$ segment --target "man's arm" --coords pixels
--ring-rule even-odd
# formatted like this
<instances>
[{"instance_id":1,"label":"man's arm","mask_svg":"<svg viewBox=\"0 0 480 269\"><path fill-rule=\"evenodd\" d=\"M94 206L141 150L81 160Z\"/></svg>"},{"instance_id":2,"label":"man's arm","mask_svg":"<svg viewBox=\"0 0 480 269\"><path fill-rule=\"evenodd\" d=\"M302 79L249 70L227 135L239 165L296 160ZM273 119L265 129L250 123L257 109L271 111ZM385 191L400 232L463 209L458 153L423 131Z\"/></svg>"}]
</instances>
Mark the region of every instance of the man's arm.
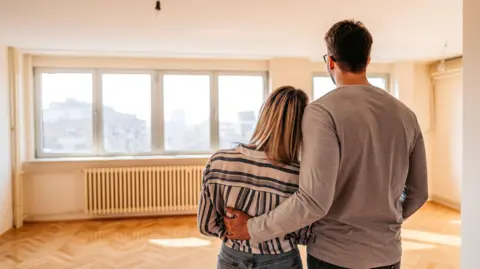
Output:
<instances>
[{"instance_id":1,"label":"man's arm","mask_svg":"<svg viewBox=\"0 0 480 269\"><path fill-rule=\"evenodd\" d=\"M302 126L303 142L300 171L299 188L297 192L275 209L264 215L248 220L248 231L252 240L256 242L263 242L289 233L298 230L303 227L307 226L325 216L331 207L334 195L339 163L340 155L339 141L337 137L334 123L332 118L328 112L318 105L309 105L305 111Z\"/></svg>"},{"instance_id":2,"label":"man's arm","mask_svg":"<svg viewBox=\"0 0 480 269\"><path fill-rule=\"evenodd\" d=\"M425 148L423 136L421 131L418 136L413 150L409 158L409 169L406 182L406 196L405 200L403 204L403 218L406 219L412 215L427 201L428 197L428 187L427 166Z\"/></svg>"}]
</instances>

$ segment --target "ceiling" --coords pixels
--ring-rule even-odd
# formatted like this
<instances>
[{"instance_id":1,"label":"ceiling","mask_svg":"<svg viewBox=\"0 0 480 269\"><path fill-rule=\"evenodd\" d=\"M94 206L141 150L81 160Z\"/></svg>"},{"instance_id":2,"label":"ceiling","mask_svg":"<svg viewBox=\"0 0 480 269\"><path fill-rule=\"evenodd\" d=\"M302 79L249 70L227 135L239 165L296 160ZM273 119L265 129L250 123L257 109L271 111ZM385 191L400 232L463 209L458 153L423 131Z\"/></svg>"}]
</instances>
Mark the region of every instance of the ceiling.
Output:
<instances>
[{"instance_id":1,"label":"ceiling","mask_svg":"<svg viewBox=\"0 0 480 269\"><path fill-rule=\"evenodd\" d=\"M462 55L462 0L344 0L340 1L306 0L162 0L162 12L155 13L155 0L0 0L0 43L39 53L54 53L104 55L128 55L166 57L262 58L283 57L305 57L318 61L325 52L323 35L334 22L347 18L354 18L363 21L370 30L374 39L372 61L385 62L410 60L427 61L441 58L444 42L449 41L445 56Z\"/></svg>"}]
</instances>

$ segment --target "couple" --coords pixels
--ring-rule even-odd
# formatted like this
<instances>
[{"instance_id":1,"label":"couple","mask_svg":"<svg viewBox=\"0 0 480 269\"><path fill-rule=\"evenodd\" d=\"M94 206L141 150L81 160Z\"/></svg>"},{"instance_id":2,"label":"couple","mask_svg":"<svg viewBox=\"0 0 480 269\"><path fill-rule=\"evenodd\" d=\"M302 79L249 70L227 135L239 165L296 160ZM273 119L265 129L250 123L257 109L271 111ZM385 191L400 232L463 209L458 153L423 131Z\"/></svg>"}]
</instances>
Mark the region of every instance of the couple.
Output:
<instances>
[{"instance_id":1,"label":"couple","mask_svg":"<svg viewBox=\"0 0 480 269\"><path fill-rule=\"evenodd\" d=\"M218 268L261 268L270 269L303 268L297 244L308 244L308 269L344 268L361 269L378 268L399 269L402 252L400 230L403 222L421 207L427 200L427 174L424 141L415 113L386 92L369 84L365 72L369 63L372 40L371 34L360 22L342 21L332 26L325 36L328 54L324 56L330 74L338 88L310 104L304 92L289 86L279 88L270 95L262 109L257 126L250 143L230 150L222 150L212 156L205 169L198 218L199 229L203 234L221 238L223 243L218 259Z\"/></svg>"}]
</instances>

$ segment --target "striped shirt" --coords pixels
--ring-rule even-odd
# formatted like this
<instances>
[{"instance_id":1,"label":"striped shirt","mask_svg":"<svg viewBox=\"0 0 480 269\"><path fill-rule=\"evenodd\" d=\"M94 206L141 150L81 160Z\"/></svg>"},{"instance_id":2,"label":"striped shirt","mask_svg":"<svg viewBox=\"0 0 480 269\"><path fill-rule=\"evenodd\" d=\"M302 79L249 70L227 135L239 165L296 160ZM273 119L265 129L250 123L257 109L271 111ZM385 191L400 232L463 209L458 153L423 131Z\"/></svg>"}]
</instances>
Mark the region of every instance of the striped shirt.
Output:
<instances>
[{"instance_id":1,"label":"striped shirt","mask_svg":"<svg viewBox=\"0 0 480 269\"><path fill-rule=\"evenodd\" d=\"M310 236L310 227L306 227L293 233L264 242L252 245L249 240L230 240L225 237L226 230L222 219L226 214L226 208L231 207L245 212L251 216L259 216L271 211L297 191L299 178L299 165L290 165L278 166L268 160L264 152L251 149L243 144L234 149L219 151L211 157L205 169L198 212L198 226L201 233L208 236L218 237L223 240L226 246L237 250L254 254L278 254L295 250L297 244L307 244Z\"/></svg>"}]
</instances>

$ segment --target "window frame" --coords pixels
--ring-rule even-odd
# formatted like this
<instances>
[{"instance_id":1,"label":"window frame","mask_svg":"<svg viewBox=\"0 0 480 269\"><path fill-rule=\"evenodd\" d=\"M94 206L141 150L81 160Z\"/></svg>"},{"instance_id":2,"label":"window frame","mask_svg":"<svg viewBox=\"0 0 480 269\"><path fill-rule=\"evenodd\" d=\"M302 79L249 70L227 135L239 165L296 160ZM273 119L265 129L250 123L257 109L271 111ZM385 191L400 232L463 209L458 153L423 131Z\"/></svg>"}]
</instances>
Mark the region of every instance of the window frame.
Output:
<instances>
[{"instance_id":1,"label":"window frame","mask_svg":"<svg viewBox=\"0 0 480 269\"><path fill-rule=\"evenodd\" d=\"M218 116L219 109L218 80L219 76L261 76L263 79L264 88L262 104L266 101L271 91L269 88L268 73L266 72L244 71L245 72L225 71L221 71L216 73L215 77L216 97L215 102L216 112L215 118L216 120L216 142L214 151L219 150L220 138L219 131L219 114ZM261 112L259 111L259 117Z\"/></svg>"},{"instance_id":2,"label":"window frame","mask_svg":"<svg viewBox=\"0 0 480 269\"><path fill-rule=\"evenodd\" d=\"M33 67L34 81L34 116L35 126L34 130L35 152L35 158L39 159L56 158L89 157L87 158L110 157L164 156L191 155L204 155L213 153L219 149L219 122L218 77L223 75L228 76L262 76L264 84L264 93L262 103L267 99L269 91L268 71L258 71L190 70L169 70L147 69L105 68L55 68ZM87 73L92 74L92 153L45 153L43 150L43 134L41 126L43 121L42 102L42 82L41 77L43 73ZM105 151L103 137L103 102L102 74L151 74L151 151L147 152L117 153ZM165 75L208 75L210 79L210 150L206 151L169 151L165 150L164 88L163 81Z\"/></svg>"},{"instance_id":3,"label":"window frame","mask_svg":"<svg viewBox=\"0 0 480 269\"><path fill-rule=\"evenodd\" d=\"M95 109L96 112L94 122L95 120L94 139L94 148L96 148L96 155L92 157L106 157L129 156L142 156L155 155L155 150L153 141L156 134L154 131L154 125L155 123L153 118L154 114L154 92L156 88L155 83L155 73L153 70L139 69L96 69L97 73L97 87L94 91ZM151 122L151 152L135 152L131 153L121 152L112 152L110 153L105 150L103 132L103 95L102 76L105 74L145 74L151 76L150 102L151 104L150 114Z\"/></svg>"},{"instance_id":4,"label":"window frame","mask_svg":"<svg viewBox=\"0 0 480 269\"><path fill-rule=\"evenodd\" d=\"M391 90L390 79L390 74L388 73L384 73L374 72L372 73L367 73L367 78L380 78L385 80L386 91L391 94L392 94ZM311 91L312 101L316 100L314 94L314 78L317 77L328 77L329 79L330 75L326 72L323 71L319 72L313 72L311 81L311 85L312 93Z\"/></svg>"},{"instance_id":5,"label":"window frame","mask_svg":"<svg viewBox=\"0 0 480 269\"><path fill-rule=\"evenodd\" d=\"M193 71L181 70L164 70L162 71L158 71L159 77L160 78L158 88L160 88L159 96L162 110L161 111L161 132L159 133L160 139L161 137L159 146L160 148L157 155L167 156L184 155L202 155L209 154L215 151L212 136L213 135L212 130L215 130L214 115L216 114L214 106L212 102L214 93L214 89L216 86L214 75L215 73L210 71L192 70ZM208 75L210 78L210 92L209 90L210 98L210 151L169 151L165 150L165 128L164 101L165 103L164 94L164 85L163 83L164 75Z\"/></svg>"},{"instance_id":6,"label":"window frame","mask_svg":"<svg viewBox=\"0 0 480 269\"><path fill-rule=\"evenodd\" d=\"M95 109L95 96L96 78L95 69L91 68L40 68L34 68L33 72L34 76L34 109L35 113L34 118L35 124L34 128L35 134L35 158L47 158L70 157L85 157L98 156L97 149L95 142L95 120L96 116ZM45 73L75 74L81 73L86 74L92 74L92 153L45 153L43 150L43 130L42 125L43 121L42 94L42 81L41 76Z\"/></svg>"},{"instance_id":7,"label":"window frame","mask_svg":"<svg viewBox=\"0 0 480 269\"><path fill-rule=\"evenodd\" d=\"M385 88L384 90L389 93L393 93L391 91L390 78L390 74L388 73L367 73L367 78L380 78L385 80Z\"/></svg>"}]
</instances>

